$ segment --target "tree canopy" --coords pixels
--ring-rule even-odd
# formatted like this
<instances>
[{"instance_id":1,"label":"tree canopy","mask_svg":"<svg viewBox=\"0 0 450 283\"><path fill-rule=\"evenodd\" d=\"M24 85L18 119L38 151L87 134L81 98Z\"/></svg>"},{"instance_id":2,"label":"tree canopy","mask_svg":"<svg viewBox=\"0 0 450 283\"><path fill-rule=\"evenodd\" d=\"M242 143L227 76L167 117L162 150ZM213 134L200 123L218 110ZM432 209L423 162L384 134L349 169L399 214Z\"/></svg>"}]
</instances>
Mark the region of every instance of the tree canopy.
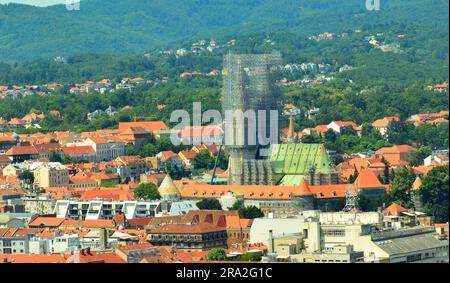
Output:
<instances>
[{"instance_id":1,"label":"tree canopy","mask_svg":"<svg viewBox=\"0 0 450 283\"><path fill-rule=\"evenodd\" d=\"M446 166L441 166L433 168L424 179L421 186L419 190L419 194L426 213L434 216L436 223L445 223L449 221L449 216L448 218L449 210L449 169L448 165Z\"/></svg>"},{"instance_id":2,"label":"tree canopy","mask_svg":"<svg viewBox=\"0 0 450 283\"><path fill-rule=\"evenodd\" d=\"M150 183L143 183L138 186L134 191L135 197L139 199L148 200L156 200L161 199L161 197L157 188L154 184Z\"/></svg>"},{"instance_id":3,"label":"tree canopy","mask_svg":"<svg viewBox=\"0 0 450 283\"><path fill-rule=\"evenodd\" d=\"M222 207L219 201L220 200L218 200L214 198L206 198L196 203L197 207L201 210L222 210Z\"/></svg>"}]
</instances>

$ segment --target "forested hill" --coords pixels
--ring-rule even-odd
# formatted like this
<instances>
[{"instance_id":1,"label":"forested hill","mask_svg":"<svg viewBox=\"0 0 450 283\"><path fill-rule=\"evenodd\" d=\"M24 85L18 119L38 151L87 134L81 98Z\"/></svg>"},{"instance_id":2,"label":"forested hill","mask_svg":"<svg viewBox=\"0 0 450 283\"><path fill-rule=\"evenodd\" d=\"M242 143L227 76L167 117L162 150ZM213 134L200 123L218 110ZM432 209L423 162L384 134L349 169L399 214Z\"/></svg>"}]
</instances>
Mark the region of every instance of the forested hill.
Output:
<instances>
[{"instance_id":1,"label":"forested hill","mask_svg":"<svg viewBox=\"0 0 450 283\"><path fill-rule=\"evenodd\" d=\"M177 41L205 37L221 38L256 32L266 32L287 31L305 35L309 35L325 31L337 32L386 23L401 23L443 24L448 22L448 0L381 0L381 11L367 11L365 0L172 0L81 0L80 11L69 11L62 5L43 8L14 4L0 5L0 61L10 61L73 55L87 53L111 54L145 52L169 46Z\"/></svg>"},{"instance_id":2,"label":"forested hill","mask_svg":"<svg viewBox=\"0 0 450 283\"><path fill-rule=\"evenodd\" d=\"M342 78L369 86L383 84L415 83L422 85L448 82L449 57L448 48L449 37L447 25L396 24L375 26L360 32L335 34L333 40L317 40L295 33L257 33L234 37L236 43L232 46L227 44L229 38L217 39L218 48L208 51L204 49L196 54L191 51L194 41L179 42L174 48L184 48L188 51L183 57L158 52L114 55L100 54L85 54L65 57L64 61L52 59L39 59L11 64L0 62L0 85L44 84L49 82L68 83L77 83L89 80L97 81L106 78L119 82L124 77L141 77L152 80L165 77L176 78L183 72L209 72L214 69L218 70L222 69L222 56L230 51L237 53L255 52L259 53L282 52L284 64L313 62L329 64L334 72L346 65L353 66L352 70L338 74ZM398 44L398 52L385 52L372 46L368 40L374 36L382 44ZM297 79L288 75L287 79Z\"/></svg>"}]
</instances>

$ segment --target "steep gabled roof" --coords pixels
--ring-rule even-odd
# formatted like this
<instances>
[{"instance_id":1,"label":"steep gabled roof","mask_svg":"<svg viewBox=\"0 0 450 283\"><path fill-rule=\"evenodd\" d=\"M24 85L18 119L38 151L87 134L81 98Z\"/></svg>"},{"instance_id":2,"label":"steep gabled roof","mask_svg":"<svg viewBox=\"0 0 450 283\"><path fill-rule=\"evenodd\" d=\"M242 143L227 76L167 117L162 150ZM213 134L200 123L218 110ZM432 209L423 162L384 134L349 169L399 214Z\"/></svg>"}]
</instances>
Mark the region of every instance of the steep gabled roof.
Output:
<instances>
[{"instance_id":1,"label":"steep gabled roof","mask_svg":"<svg viewBox=\"0 0 450 283\"><path fill-rule=\"evenodd\" d=\"M372 170L368 169L365 169L360 171L359 174L357 178L354 183L358 188L384 188L384 186L379 180L376 175Z\"/></svg>"},{"instance_id":2,"label":"steep gabled roof","mask_svg":"<svg viewBox=\"0 0 450 283\"><path fill-rule=\"evenodd\" d=\"M306 175L313 165L315 167L316 173L328 174L329 173L335 173L336 171L332 164L324 145L320 144L273 144L270 149L270 161L272 161L273 167L275 174L296 175Z\"/></svg>"},{"instance_id":3,"label":"steep gabled roof","mask_svg":"<svg viewBox=\"0 0 450 283\"><path fill-rule=\"evenodd\" d=\"M300 183L299 194L303 196L310 195L312 195L313 194L310 189L308 183L305 178L302 178L301 182Z\"/></svg>"}]
</instances>

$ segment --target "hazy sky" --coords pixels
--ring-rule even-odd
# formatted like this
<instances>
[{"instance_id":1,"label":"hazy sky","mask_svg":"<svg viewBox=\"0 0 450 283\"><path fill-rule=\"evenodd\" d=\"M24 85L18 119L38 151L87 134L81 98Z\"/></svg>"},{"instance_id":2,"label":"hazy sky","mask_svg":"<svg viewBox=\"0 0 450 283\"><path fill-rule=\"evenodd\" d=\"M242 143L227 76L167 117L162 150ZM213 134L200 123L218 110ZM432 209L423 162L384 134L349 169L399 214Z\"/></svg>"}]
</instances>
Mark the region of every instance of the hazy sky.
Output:
<instances>
[{"instance_id":1,"label":"hazy sky","mask_svg":"<svg viewBox=\"0 0 450 283\"><path fill-rule=\"evenodd\" d=\"M66 0L0 0L0 4L11 3L11 2L15 3L19 3L32 5L39 6L47 6L57 4L66 3Z\"/></svg>"}]
</instances>

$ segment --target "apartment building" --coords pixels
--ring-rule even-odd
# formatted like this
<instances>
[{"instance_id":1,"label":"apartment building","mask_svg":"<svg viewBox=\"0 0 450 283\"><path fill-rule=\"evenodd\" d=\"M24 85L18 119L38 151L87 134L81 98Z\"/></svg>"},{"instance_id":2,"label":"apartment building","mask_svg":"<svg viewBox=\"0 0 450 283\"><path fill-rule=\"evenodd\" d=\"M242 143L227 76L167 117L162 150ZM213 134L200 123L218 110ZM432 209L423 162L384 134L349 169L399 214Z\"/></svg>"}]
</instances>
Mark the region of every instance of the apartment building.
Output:
<instances>
[{"instance_id":1,"label":"apartment building","mask_svg":"<svg viewBox=\"0 0 450 283\"><path fill-rule=\"evenodd\" d=\"M0 254L29 254L29 242L33 235L39 233L42 229L6 228L4 229L0 229Z\"/></svg>"},{"instance_id":2,"label":"apartment building","mask_svg":"<svg viewBox=\"0 0 450 283\"><path fill-rule=\"evenodd\" d=\"M69 170L63 165L59 163L45 163L33 171L35 180L34 181L36 187L45 189L53 187L65 187L69 186Z\"/></svg>"},{"instance_id":3,"label":"apartment building","mask_svg":"<svg viewBox=\"0 0 450 283\"><path fill-rule=\"evenodd\" d=\"M196 210L197 208L193 202L185 201L172 202L168 201L117 201L95 200L88 200L84 201L80 200L58 200L53 211L56 215L57 218L67 218L77 220L112 220L116 214L123 213L126 219L131 219L151 217L160 217L166 215L183 215L192 210Z\"/></svg>"}]
</instances>

